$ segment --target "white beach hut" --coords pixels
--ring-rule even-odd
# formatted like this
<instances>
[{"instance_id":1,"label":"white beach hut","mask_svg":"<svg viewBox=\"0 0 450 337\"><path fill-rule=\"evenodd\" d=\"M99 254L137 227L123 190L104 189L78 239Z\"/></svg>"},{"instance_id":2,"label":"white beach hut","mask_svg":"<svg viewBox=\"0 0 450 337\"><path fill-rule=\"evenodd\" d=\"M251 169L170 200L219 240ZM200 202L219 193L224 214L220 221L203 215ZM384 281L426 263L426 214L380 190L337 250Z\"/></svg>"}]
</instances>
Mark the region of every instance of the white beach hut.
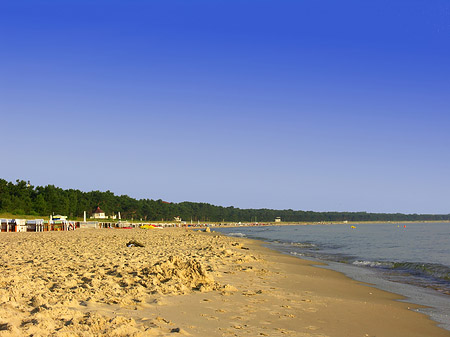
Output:
<instances>
[{"instance_id":1,"label":"white beach hut","mask_svg":"<svg viewBox=\"0 0 450 337\"><path fill-rule=\"evenodd\" d=\"M16 232L27 232L27 226L26 219L14 219L15 229Z\"/></svg>"}]
</instances>

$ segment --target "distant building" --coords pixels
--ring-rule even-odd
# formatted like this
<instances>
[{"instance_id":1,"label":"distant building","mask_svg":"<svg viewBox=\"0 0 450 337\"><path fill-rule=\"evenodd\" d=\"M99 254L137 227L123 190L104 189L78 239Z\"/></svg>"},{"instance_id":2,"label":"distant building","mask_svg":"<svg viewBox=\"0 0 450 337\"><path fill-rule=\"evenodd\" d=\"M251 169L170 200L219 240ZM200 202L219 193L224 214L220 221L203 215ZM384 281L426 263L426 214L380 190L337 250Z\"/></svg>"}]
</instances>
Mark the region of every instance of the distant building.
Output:
<instances>
[{"instance_id":1,"label":"distant building","mask_svg":"<svg viewBox=\"0 0 450 337\"><path fill-rule=\"evenodd\" d=\"M182 219L180 218L182 217L176 216L174 217L174 221L179 222L181 222Z\"/></svg>"},{"instance_id":2,"label":"distant building","mask_svg":"<svg viewBox=\"0 0 450 337\"><path fill-rule=\"evenodd\" d=\"M275 220L275 222L281 222L281 218L280 217L276 217Z\"/></svg>"},{"instance_id":3,"label":"distant building","mask_svg":"<svg viewBox=\"0 0 450 337\"><path fill-rule=\"evenodd\" d=\"M104 211L99 208L101 207L97 207L93 213L91 217L91 218L98 219L105 219L107 218Z\"/></svg>"}]
</instances>

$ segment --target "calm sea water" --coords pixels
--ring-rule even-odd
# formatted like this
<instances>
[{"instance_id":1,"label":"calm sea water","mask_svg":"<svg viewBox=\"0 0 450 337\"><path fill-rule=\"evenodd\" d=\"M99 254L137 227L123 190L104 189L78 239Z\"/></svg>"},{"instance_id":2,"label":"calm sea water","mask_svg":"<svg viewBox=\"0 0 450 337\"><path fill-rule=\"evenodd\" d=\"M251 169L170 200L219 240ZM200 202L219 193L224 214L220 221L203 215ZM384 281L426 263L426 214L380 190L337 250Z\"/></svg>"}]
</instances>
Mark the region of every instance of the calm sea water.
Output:
<instances>
[{"instance_id":1,"label":"calm sea water","mask_svg":"<svg viewBox=\"0 0 450 337\"><path fill-rule=\"evenodd\" d=\"M408 224L384 223L382 224L353 224L354 228L349 225L279 226L224 228L215 228L214 230L233 236L242 236L266 241L269 247L291 255L326 262L329 268L342 272L357 280L373 284L379 288L406 296L408 301L430 307L417 310L427 314L440 323L446 329L450 330L450 223L418 223Z\"/></svg>"}]
</instances>

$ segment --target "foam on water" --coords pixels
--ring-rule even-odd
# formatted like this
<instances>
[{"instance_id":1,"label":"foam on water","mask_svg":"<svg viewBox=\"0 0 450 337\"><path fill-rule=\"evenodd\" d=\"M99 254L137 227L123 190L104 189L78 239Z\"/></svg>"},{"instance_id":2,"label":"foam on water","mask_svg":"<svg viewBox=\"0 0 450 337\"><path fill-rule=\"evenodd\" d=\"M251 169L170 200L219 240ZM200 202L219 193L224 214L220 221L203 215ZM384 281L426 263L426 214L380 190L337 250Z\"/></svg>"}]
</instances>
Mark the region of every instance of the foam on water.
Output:
<instances>
[{"instance_id":1,"label":"foam on water","mask_svg":"<svg viewBox=\"0 0 450 337\"><path fill-rule=\"evenodd\" d=\"M235 233L230 233L226 234L229 236L236 237L245 237L246 235L242 233L237 232Z\"/></svg>"}]
</instances>

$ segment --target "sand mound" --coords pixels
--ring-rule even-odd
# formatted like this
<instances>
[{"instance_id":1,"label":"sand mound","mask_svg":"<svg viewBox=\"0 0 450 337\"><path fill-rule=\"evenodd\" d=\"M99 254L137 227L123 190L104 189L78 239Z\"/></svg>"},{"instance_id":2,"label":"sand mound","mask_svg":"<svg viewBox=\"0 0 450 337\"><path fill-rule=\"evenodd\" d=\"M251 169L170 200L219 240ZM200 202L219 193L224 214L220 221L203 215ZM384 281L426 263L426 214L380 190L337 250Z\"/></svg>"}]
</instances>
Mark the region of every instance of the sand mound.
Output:
<instances>
[{"instance_id":1,"label":"sand mound","mask_svg":"<svg viewBox=\"0 0 450 337\"><path fill-rule=\"evenodd\" d=\"M141 306L148 309L158 301L158 295L181 295L194 292L229 291L230 285L222 286L214 279L218 269L244 257L230 238L202 234L183 230L168 229L163 231L119 230L83 230L70 232L18 233L2 233L0 248L8 258L0 262L0 336L124 336L157 335L169 333L176 327L168 326L167 330L151 320L137 323L109 312L105 306L118 306L127 310L138 310ZM130 242L139 242L143 246L129 245Z\"/></svg>"},{"instance_id":2,"label":"sand mound","mask_svg":"<svg viewBox=\"0 0 450 337\"><path fill-rule=\"evenodd\" d=\"M172 256L171 255L167 261L156 263L150 267L142 269L142 274L147 276L148 281L144 285L148 288L156 292L160 292L164 294L171 293L186 293L192 290L207 291L218 289L219 287L218 283L214 281L214 278L208 274L205 267L198 261L194 259L185 260Z\"/></svg>"}]
</instances>

